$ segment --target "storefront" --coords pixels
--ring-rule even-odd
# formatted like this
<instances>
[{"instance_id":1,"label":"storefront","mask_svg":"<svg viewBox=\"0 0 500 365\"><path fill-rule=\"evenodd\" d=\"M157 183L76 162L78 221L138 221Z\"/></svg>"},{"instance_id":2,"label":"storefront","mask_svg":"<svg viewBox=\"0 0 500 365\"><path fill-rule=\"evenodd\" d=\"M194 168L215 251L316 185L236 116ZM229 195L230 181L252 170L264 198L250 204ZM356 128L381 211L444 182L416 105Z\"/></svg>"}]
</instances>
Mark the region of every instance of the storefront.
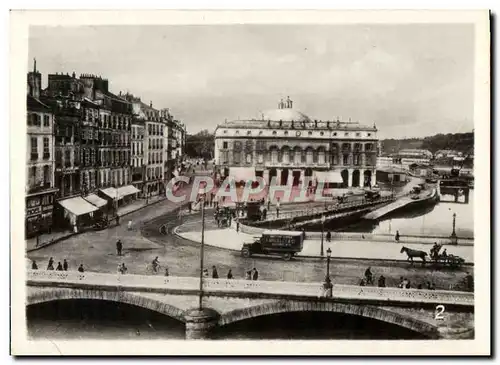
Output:
<instances>
[{"instance_id":1,"label":"storefront","mask_svg":"<svg viewBox=\"0 0 500 365\"><path fill-rule=\"evenodd\" d=\"M43 233L50 232L52 225L54 194L58 189L52 189L52 190L26 196L25 225L25 236L29 238Z\"/></svg>"},{"instance_id":2,"label":"storefront","mask_svg":"<svg viewBox=\"0 0 500 365\"><path fill-rule=\"evenodd\" d=\"M66 223L75 233L91 225L97 220L98 214L99 209L95 206L85 200L81 197L75 197L59 201L59 203L64 209L64 219Z\"/></svg>"},{"instance_id":3,"label":"storefront","mask_svg":"<svg viewBox=\"0 0 500 365\"><path fill-rule=\"evenodd\" d=\"M100 189L98 193L100 198L105 199L108 203L108 212L116 213L115 210L120 207L129 203L137 198L138 193L141 191L132 185L128 185L122 187L116 188L112 188Z\"/></svg>"},{"instance_id":4,"label":"storefront","mask_svg":"<svg viewBox=\"0 0 500 365\"><path fill-rule=\"evenodd\" d=\"M106 214L107 212L108 207L108 203L106 200L99 197L95 194L89 194L88 196L84 197L85 200L93 205L97 207L102 214Z\"/></svg>"}]
</instances>

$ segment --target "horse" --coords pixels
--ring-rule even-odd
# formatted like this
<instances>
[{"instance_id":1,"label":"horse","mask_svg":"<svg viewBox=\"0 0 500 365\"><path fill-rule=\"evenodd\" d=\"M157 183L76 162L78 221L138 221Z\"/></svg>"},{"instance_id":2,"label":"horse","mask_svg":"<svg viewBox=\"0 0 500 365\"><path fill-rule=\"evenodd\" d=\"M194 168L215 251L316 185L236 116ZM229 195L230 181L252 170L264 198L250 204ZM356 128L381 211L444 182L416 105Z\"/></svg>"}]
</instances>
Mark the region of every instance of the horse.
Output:
<instances>
[{"instance_id":1,"label":"horse","mask_svg":"<svg viewBox=\"0 0 500 365\"><path fill-rule=\"evenodd\" d=\"M402 253L406 252L408 259L406 260L410 260L413 266L413 258L416 257L421 259L422 260L422 264L425 265L427 253L423 251L418 250L414 250L403 246L401 249L400 253Z\"/></svg>"}]
</instances>

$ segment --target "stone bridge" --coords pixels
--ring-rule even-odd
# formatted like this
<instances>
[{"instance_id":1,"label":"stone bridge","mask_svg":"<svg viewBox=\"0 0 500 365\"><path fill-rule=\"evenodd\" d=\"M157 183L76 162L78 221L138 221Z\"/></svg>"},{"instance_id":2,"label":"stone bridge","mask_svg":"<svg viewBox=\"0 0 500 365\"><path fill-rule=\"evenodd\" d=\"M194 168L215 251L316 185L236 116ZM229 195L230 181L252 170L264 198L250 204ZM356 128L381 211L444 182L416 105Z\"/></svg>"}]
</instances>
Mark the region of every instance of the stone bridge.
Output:
<instances>
[{"instance_id":1,"label":"stone bridge","mask_svg":"<svg viewBox=\"0 0 500 365\"><path fill-rule=\"evenodd\" d=\"M462 292L334 285L332 298L328 298L323 295L321 283L233 280L203 278L203 308L199 311L199 277L173 277L47 271L27 270L27 306L52 301L82 299L112 301L145 308L179 320L186 324L186 338L209 338L211 329L247 319L286 312L335 312L365 317L397 325L432 338L474 338L474 293ZM443 314L438 314L437 306L444 306Z\"/></svg>"}]
</instances>

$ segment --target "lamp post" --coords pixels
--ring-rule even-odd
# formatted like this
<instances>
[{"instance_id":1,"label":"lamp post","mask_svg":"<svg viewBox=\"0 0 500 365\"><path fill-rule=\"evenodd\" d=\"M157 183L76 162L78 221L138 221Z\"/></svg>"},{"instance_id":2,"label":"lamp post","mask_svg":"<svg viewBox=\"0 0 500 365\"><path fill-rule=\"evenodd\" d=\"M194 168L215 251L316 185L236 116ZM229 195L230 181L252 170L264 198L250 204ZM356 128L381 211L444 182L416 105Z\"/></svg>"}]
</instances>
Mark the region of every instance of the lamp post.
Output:
<instances>
[{"instance_id":1,"label":"lamp post","mask_svg":"<svg viewBox=\"0 0 500 365\"><path fill-rule=\"evenodd\" d=\"M203 292L203 277L204 255L204 236L205 224L204 199L204 194L203 194L200 199L201 208L201 212L202 226L201 233L200 256L200 275L199 298L199 310L201 311L203 308L202 304Z\"/></svg>"},{"instance_id":2,"label":"lamp post","mask_svg":"<svg viewBox=\"0 0 500 365\"><path fill-rule=\"evenodd\" d=\"M456 227L456 213L453 213L452 231L450 238L451 239L451 243L456 245L458 242L458 240L455 229Z\"/></svg>"},{"instance_id":3,"label":"lamp post","mask_svg":"<svg viewBox=\"0 0 500 365\"><path fill-rule=\"evenodd\" d=\"M322 226L321 237L321 241L320 254L323 259L324 256L324 224L326 219L324 214L323 216L322 214L321 220Z\"/></svg>"},{"instance_id":4,"label":"lamp post","mask_svg":"<svg viewBox=\"0 0 500 365\"><path fill-rule=\"evenodd\" d=\"M330 279L330 262L331 254L332 252L330 248L328 248L326 254L327 252L327 269L326 280L329 281Z\"/></svg>"}]
</instances>

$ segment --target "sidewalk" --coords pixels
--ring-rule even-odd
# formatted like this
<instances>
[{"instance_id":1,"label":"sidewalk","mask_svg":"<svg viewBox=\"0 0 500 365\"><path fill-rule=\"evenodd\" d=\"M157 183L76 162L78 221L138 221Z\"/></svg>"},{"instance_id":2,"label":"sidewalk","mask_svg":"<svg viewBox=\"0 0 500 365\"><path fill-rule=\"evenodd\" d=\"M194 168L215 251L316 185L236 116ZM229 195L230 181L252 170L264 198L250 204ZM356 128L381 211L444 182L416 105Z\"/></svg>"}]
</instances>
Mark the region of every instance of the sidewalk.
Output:
<instances>
[{"instance_id":1,"label":"sidewalk","mask_svg":"<svg viewBox=\"0 0 500 365\"><path fill-rule=\"evenodd\" d=\"M329 247L332 251L332 257L341 258L376 259L401 260L406 260L406 254L399 253L404 244L398 244L394 242L366 241L333 241L329 243L324 240L324 255ZM210 230L205 230L205 244L212 246L230 250L240 251L244 242L253 242L253 235L237 232L233 229L227 227L226 229ZM315 239L309 240L306 238L302 252L297 256L308 257L320 257L320 250L321 240ZM465 259L467 263L474 262L473 257L474 246L445 246L450 254L457 255ZM183 238L199 243L201 242L201 232L195 231L188 231L181 226L175 229L174 233ZM428 244L406 244L407 247L428 252L430 248Z\"/></svg>"},{"instance_id":2,"label":"sidewalk","mask_svg":"<svg viewBox=\"0 0 500 365\"><path fill-rule=\"evenodd\" d=\"M28 252L68 239L77 235L81 235L86 233L93 232L93 230L87 230L76 233L69 230L64 231L53 232L50 234L44 234L39 236L38 240L39 244L37 246L37 239L36 237L25 240L26 250ZM139 199L129 204L118 209L118 214L120 218L124 217L161 202L166 201L169 207L172 205L172 209L184 203L174 203L166 200L165 196L156 196L158 197L149 198L147 205L145 199ZM178 191L181 192L190 190L190 186L185 186ZM152 218L151 214L140 217L146 220ZM154 211L154 216L161 215L163 210L159 211ZM122 218L121 225L126 225L126 218ZM112 223L109 228L103 231L105 231L117 226Z\"/></svg>"}]
</instances>

